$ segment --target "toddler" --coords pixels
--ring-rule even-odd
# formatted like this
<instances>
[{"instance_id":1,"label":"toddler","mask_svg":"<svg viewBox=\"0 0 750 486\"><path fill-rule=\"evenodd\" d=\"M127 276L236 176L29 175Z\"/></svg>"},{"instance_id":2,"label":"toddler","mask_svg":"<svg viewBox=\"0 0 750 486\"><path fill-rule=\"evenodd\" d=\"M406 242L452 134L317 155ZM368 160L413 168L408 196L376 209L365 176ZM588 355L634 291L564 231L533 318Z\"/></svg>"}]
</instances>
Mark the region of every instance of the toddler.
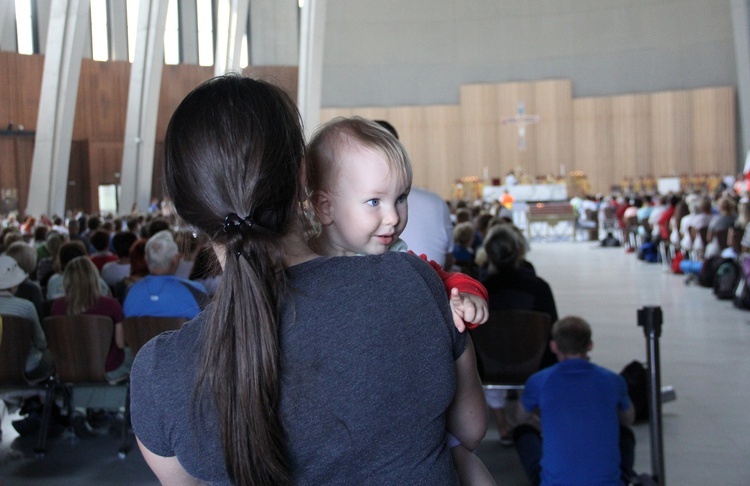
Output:
<instances>
[{"instance_id":1,"label":"toddler","mask_svg":"<svg viewBox=\"0 0 750 486\"><path fill-rule=\"evenodd\" d=\"M309 143L307 153L307 173L310 198L320 230L310 239L310 244L317 253L328 256L345 256L382 254L387 251L406 251L406 244L399 238L407 223L407 202L412 180L411 164L405 149L391 133L376 123L358 117L334 119L318 129ZM454 322L460 332L483 323L488 319L487 292L481 284L466 274L445 272L436 262L429 263L438 272L449 293ZM494 484L483 464L454 437L449 435L449 442L457 471L464 484Z\"/></svg>"}]
</instances>

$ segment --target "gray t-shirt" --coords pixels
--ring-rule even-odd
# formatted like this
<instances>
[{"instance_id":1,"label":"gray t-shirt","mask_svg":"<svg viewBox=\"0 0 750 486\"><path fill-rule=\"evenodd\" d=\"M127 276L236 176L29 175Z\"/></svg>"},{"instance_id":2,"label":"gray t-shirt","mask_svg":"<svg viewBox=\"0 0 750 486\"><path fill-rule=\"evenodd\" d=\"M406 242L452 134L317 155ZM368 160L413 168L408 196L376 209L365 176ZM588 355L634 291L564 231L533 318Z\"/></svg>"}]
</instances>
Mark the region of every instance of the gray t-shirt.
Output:
<instances>
[{"instance_id":1,"label":"gray t-shirt","mask_svg":"<svg viewBox=\"0 0 750 486\"><path fill-rule=\"evenodd\" d=\"M320 258L288 269L292 289L282 319L282 367L281 412L287 439L288 454L295 484L458 484L445 441L445 415L455 393L455 361L465 350L466 338L455 330L443 285L430 266L411 254L391 252L379 256ZM228 482L214 415L205 412L199 421L191 421L196 361L205 312L176 332L165 334L147 344L138 354L131 373L131 410L134 433L153 454L177 457L188 473L200 479L219 484Z\"/></svg>"}]
</instances>

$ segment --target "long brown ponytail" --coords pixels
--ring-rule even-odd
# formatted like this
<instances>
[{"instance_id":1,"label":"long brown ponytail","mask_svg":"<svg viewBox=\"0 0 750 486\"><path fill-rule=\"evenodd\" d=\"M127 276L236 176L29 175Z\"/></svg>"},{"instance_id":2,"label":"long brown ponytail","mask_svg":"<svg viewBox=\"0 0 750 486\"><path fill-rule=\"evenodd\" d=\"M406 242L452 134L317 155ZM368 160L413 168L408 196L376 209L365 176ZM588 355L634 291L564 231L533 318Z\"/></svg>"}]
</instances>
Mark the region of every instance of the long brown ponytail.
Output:
<instances>
[{"instance_id":1,"label":"long brown ponytail","mask_svg":"<svg viewBox=\"0 0 750 486\"><path fill-rule=\"evenodd\" d=\"M196 384L197 412L204 411L207 403L217 414L227 472L233 483L240 484L284 484L289 482L283 430L279 413L279 327L281 300L285 286L281 241L295 220L304 143L299 115L291 99L280 89L268 83L231 74L212 79L197 88L184 99L170 121L165 141L165 182L178 214L190 225L208 235L216 249L226 254L223 275L203 331Z\"/></svg>"}]
</instances>

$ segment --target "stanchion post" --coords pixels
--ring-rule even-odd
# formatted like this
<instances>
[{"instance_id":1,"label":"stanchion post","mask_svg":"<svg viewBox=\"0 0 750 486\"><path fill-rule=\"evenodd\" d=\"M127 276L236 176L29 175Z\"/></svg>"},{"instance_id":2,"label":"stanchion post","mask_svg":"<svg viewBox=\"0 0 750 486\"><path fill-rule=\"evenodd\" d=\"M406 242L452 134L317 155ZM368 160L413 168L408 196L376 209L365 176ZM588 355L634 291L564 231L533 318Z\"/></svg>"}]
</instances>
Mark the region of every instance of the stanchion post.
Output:
<instances>
[{"instance_id":1,"label":"stanchion post","mask_svg":"<svg viewBox=\"0 0 750 486\"><path fill-rule=\"evenodd\" d=\"M659 341L663 319L661 307L656 306L647 306L638 310L638 326L642 327L646 339L649 394L649 419L651 454L652 470L654 480L661 486L666 484L665 477L662 424L660 364Z\"/></svg>"}]
</instances>

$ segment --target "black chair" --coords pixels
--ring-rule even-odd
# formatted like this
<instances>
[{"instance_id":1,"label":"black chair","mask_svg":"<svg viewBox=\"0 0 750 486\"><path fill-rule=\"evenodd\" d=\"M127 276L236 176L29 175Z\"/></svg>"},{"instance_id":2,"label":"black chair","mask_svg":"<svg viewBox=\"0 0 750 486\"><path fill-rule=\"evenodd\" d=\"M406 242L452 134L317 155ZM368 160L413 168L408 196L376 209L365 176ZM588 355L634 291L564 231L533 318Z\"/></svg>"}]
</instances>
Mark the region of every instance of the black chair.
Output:
<instances>
[{"instance_id":1,"label":"black chair","mask_svg":"<svg viewBox=\"0 0 750 486\"><path fill-rule=\"evenodd\" d=\"M522 389L528 377L540 369L540 364L549 342L551 330L551 317L546 313L522 310L503 310L499 311L491 311L488 322L470 331L476 352L480 376L485 389Z\"/></svg>"}]
</instances>

